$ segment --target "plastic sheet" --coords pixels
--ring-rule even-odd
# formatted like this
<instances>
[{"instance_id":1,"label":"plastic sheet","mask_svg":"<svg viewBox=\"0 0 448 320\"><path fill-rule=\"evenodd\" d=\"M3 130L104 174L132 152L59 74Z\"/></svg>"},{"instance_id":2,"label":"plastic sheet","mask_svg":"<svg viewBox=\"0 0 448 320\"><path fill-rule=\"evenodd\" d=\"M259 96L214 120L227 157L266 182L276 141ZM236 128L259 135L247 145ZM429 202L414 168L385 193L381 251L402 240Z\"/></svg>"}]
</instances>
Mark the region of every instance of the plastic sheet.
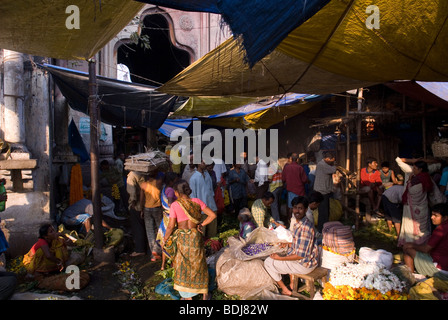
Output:
<instances>
[{"instance_id":1,"label":"plastic sheet","mask_svg":"<svg viewBox=\"0 0 448 320\"><path fill-rule=\"evenodd\" d=\"M216 264L216 280L218 287L218 289L229 295L237 295L244 299L247 295L257 289L262 288L275 292L276 289L275 282L267 272L264 267L264 263L261 259L243 260L234 258L230 248L228 246L220 256Z\"/></svg>"},{"instance_id":2,"label":"plastic sheet","mask_svg":"<svg viewBox=\"0 0 448 320\"><path fill-rule=\"evenodd\" d=\"M259 227L250 233L246 239L236 238L232 237L228 239L230 253L234 259L243 260L243 261L255 259L263 259L267 257L273 253L283 252L285 250L278 244L281 240L277 236L275 232L263 227ZM244 254L243 247L249 244L254 244L257 243L271 243L275 245L266 250L257 254L252 255Z\"/></svg>"}]
</instances>

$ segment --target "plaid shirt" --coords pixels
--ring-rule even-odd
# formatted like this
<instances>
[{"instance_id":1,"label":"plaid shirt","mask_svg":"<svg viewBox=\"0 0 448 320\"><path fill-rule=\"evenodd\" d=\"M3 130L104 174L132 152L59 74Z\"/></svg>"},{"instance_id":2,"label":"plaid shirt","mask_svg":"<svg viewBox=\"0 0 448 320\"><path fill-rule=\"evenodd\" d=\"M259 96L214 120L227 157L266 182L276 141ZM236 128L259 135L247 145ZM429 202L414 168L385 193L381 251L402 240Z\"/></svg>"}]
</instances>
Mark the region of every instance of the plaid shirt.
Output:
<instances>
[{"instance_id":1,"label":"plaid shirt","mask_svg":"<svg viewBox=\"0 0 448 320\"><path fill-rule=\"evenodd\" d=\"M270 215L268 212L268 208L266 207L262 201L262 199L256 199L251 208L251 213L256 227L265 226L263 227L268 227L269 222L275 221Z\"/></svg>"},{"instance_id":2,"label":"plaid shirt","mask_svg":"<svg viewBox=\"0 0 448 320\"><path fill-rule=\"evenodd\" d=\"M318 262L317 260L318 256L318 248L315 242L315 235L313 226L306 216L294 225L293 234L293 238L292 247L288 251L288 255L295 254L304 258L299 260L299 261L303 266L308 268L317 266Z\"/></svg>"}]
</instances>

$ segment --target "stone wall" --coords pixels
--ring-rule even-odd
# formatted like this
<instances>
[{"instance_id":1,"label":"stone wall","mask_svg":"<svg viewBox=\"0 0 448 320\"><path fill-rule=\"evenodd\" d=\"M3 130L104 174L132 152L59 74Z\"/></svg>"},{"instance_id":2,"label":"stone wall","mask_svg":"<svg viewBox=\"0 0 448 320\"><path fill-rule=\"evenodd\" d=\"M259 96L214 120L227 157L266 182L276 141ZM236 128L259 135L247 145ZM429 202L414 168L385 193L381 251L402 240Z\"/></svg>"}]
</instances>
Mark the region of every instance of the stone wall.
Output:
<instances>
[{"instance_id":1,"label":"stone wall","mask_svg":"<svg viewBox=\"0 0 448 320\"><path fill-rule=\"evenodd\" d=\"M6 236L10 246L8 254L12 256L22 255L28 251L31 246L37 239L37 235L40 224L51 220L50 207L51 172L50 147L50 126L51 120L49 80L46 72L36 66L32 61L32 57L24 54L14 53L15 69L10 75L0 75L3 81L2 86L7 86L8 90L0 92L1 98L0 112L3 135L5 140L13 142L14 147L11 159L5 160L18 162L22 160L35 159L37 163L36 168L20 171L23 181L22 188L18 189L17 185L12 182L12 175L10 170L0 170L0 177L7 180L7 188L8 198L5 211L0 214L2 220L1 227ZM10 77L15 77L18 82L11 82ZM5 58L0 62L5 66ZM7 59L12 56L9 51ZM7 73L11 71L6 68Z\"/></svg>"}]
</instances>

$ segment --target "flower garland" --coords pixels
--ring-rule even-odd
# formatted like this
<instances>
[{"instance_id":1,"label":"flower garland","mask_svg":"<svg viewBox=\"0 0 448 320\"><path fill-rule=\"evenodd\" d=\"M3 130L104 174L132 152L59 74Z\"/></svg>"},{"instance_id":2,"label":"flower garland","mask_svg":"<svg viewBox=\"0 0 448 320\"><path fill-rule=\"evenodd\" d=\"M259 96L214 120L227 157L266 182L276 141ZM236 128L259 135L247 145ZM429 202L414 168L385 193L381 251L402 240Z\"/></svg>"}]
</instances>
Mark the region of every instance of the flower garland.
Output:
<instances>
[{"instance_id":1,"label":"flower garland","mask_svg":"<svg viewBox=\"0 0 448 320\"><path fill-rule=\"evenodd\" d=\"M330 248L331 247L326 246L322 246L323 251L324 250L332 253L335 254L342 256L346 256L347 257L351 256L355 254L355 250L357 249L354 249L350 252L346 254L342 254L335 251Z\"/></svg>"},{"instance_id":2,"label":"flower garland","mask_svg":"<svg viewBox=\"0 0 448 320\"><path fill-rule=\"evenodd\" d=\"M383 265L374 263L344 263L332 271L330 281L326 283L322 293L325 300L408 300L408 295L404 293L405 289L405 283Z\"/></svg>"}]
</instances>

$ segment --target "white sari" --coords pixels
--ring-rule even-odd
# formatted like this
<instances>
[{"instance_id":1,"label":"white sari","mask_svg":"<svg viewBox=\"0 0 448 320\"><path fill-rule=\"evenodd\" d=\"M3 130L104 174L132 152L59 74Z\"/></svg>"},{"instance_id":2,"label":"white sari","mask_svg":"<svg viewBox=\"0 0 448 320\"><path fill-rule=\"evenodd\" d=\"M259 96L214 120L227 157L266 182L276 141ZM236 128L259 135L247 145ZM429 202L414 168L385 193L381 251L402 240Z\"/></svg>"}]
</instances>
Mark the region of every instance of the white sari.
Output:
<instances>
[{"instance_id":1,"label":"white sari","mask_svg":"<svg viewBox=\"0 0 448 320\"><path fill-rule=\"evenodd\" d=\"M410 181L408 181L406 187L408 191L407 199L407 203L404 203L403 208L403 214L401 230L398 240L398 246L402 246L405 242L412 242L418 244L425 243L429 238L431 233L430 229L429 210L427 192L423 192L423 187L421 183L411 186Z\"/></svg>"}]
</instances>

